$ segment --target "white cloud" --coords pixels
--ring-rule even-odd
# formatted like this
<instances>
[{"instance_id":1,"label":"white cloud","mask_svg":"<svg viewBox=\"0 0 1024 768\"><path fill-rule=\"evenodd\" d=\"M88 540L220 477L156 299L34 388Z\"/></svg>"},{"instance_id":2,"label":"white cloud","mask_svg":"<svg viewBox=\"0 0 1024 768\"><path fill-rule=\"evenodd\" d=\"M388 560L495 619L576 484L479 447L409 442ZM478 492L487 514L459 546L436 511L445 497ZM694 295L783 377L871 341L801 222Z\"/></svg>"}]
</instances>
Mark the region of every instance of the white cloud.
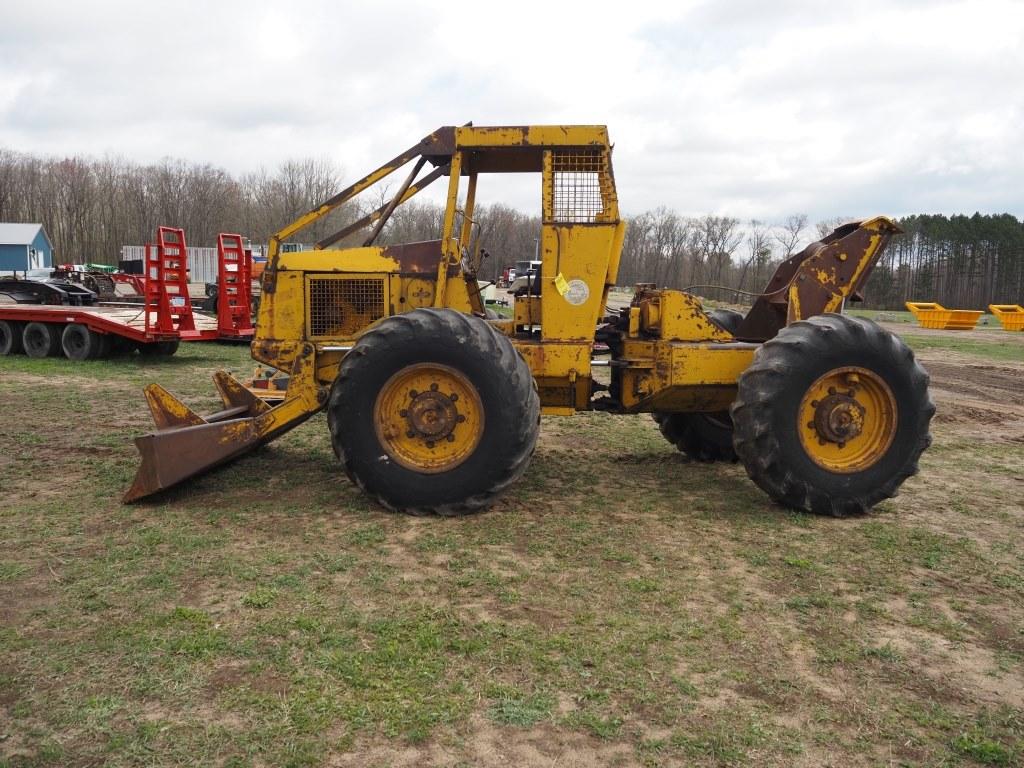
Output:
<instances>
[{"instance_id":1,"label":"white cloud","mask_svg":"<svg viewBox=\"0 0 1024 768\"><path fill-rule=\"evenodd\" d=\"M1024 3L1002 0L821 3L809 0L664 3L521 2L511 6L459 0L443 4L382 2L208 3L31 3L0 1L0 147L56 154L119 154L146 162L168 155L246 171L296 156L327 155L355 176L388 159L440 124L607 122L616 145L616 174L624 209L635 212L664 203L687 213L712 212L774 219L796 210L820 217L876 213L1006 211L1024 216L1024 150ZM511 182L481 186L526 209L536 205L535 184Z\"/></svg>"}]
</instances>

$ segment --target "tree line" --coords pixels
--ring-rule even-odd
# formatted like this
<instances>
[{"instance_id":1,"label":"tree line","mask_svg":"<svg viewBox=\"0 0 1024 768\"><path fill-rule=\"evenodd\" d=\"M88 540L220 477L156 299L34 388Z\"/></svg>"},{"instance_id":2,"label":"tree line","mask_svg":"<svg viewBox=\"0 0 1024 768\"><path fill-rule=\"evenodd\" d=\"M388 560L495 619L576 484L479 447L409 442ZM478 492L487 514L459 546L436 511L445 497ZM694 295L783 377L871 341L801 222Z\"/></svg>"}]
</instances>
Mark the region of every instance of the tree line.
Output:
<instances>
[{"instance_id":1,"label":"tree line","mask_svg":"<svg viewBox=\"0 0 1024 768\"><path fill-rule=\"evenodd\" d=\"M60 261L116 264L122 245L150 242L159 223L185 228L190 245L213 245L219 232L238 232L259 243L342 188L346 176L336 164L317 157L288 161L272 171L262 170L236 176L214 166L169 159L148 165L117 158L49 158L0 149L0 221L44 223ZM663 207L629 216L618 277L619 284L654 283L661 287L688 288L707 297L747 304L764 286L777 264L841 223L841 217L811 225L806 215L795 214L775 223L712 215L692 217ZM900 309L906 300L937 301L950 307L981 308L989 303L1024 302L1024 223L1011 214L966 216L914 215L897 221L906 233L893 240L866 287L866 307ZM506 266L535 257L541 219L500 203L478 206L474 219L479 238L491 256L482 263L481 278L494 281ZM435 203L412 200L396 210L381 234L380 242L408 242L439 237L444 210ZM350 203L296 237L309 245L382 205L394 189L379 188L359 205ZM359 244L366 233L355 233L339 245Z\"/></svg>"}]
</instances>

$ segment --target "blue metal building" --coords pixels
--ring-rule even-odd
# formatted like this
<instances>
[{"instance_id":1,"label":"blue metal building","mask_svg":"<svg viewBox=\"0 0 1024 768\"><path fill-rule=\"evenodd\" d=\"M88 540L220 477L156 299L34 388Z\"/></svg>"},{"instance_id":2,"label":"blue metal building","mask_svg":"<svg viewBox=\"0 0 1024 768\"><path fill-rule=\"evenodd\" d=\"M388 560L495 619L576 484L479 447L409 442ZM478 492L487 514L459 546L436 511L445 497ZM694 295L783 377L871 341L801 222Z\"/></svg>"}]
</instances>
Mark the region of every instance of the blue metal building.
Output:
<instances>
[{"instance_id":1,"label":"blue metal building","mask_svg":"<svg viewBox=\"0 0 1024 768\"><path fill-rule=\"evenodd\" d=\"M37 223L0 223L0 273L52 267L53 261L53 246L42 225Z\"/></svg>"}]
</instances>

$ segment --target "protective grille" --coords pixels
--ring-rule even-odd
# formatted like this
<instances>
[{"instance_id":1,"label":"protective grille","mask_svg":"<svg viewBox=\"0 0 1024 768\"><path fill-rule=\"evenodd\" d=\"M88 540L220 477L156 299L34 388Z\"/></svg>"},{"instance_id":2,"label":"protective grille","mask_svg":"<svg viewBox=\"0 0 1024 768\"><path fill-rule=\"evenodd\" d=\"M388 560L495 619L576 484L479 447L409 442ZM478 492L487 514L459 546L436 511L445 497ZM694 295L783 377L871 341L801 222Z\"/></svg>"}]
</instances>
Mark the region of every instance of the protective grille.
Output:
<instances>
[{"instance_id":1,"label":"protective grille","mask_svg":"<svg viewBox=\"0 0 1024 768\"><path fill-rule=\"evenodd\" d=\"M552 213L555 221L567 223L593 223L604 209L602 198L602 176L607 173L604 154L600 152L580 153L554 152L552 158L553 208Z\"/></svg>"},{"instance_id":2,"label":"protective grille","mask_svg":"<svg viewBox=\"0 0 1024 768\"><path fill-rule=\"evenodd\" d=\"M369 324L385 316L384 283L383 279L346 278L310 278L309 283L309 337L349 338Z\"/></svg>"}]
</instances>

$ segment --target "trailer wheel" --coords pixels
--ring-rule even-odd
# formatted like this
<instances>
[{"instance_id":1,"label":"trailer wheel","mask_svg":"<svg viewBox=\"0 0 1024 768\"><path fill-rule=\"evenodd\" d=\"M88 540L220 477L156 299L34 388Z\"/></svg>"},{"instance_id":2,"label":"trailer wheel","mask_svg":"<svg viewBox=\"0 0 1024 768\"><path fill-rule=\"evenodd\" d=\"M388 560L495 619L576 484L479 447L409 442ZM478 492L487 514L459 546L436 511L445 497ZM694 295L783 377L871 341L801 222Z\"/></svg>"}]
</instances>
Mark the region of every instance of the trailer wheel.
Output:
<instances>
[{"instance_id":1,"label":"trailer wheel","mask_svg":"<svg viewBox=\"0 0 1024 768\"><path fill-rule=\"evenodd\" d=\"M148 358L157 357L169 357L174 355L178 350L180 342L176 340L174 341L148 342L138 344L139 351L141 355Z\"/></svg>"},{"instance_id":2,"label":"trailer wheel","mask_svg":"<svg viewBox=\"0 0 1024 768\"><path fill-rule=\"evenodd\" d=\"M21 323L10 321L0 321L0 356L5 356L22 353L24 351L23 338L23 329Z\"/></svg>"},{"instance_id":3,"label":"trailer wheel","mask_svg":"<svg viewBox=\"0 0 1024 768\"><path fill-rule=\"evenodd\" d=\"M752 480L778 502L797 509L839 517L862 513L884 499L894 496L904 480L917 472L919 455L930 445L929 423L935 410L928 393L928 375L916 361L912 352L900 339L869 320L828 313L790 325L756 351L752 365L739 378L737 398L732 407L735 450Z\"/></svg>"},{"instance_id":4,"label":"trailer wheel","mask_svg":"<svg viewBox=\"0 0 1024 768\"><path fill-rule=\"evenodd\" d=\"M95 332L83 324L73 323L67 325L62 333L61 344L65 355L71 360L80 361L90 360L105 357L109 352L110 347L109 336Z\"/></svg>"},{"instance_id":5,"label":"trailer wheel","mask_svg":"<svg viewBox=\"0 0 1024 768\"><path fill-rule=\"evenodd\" d=\"M737 460L733 445L733 428L730 416L728 411L709 413L669 413L659 412L652 415L665 439L693 460L707 462L722 461L733 462Z\"/></svg>"},{"instance_id":6,"label":"trailer wheel","mask_svg":"<svg viewBox=\"0 0 1024 768\"><path fill-rule=\"evenodd\" d=\"M137 347L134 341L125 337L111 334L107 336L109 343L109 356L116 357L130 356L134 353Z\"/></svg>"},{"instance_id":7,"label":"trailer wheel","mask_svg":"<svg viewBox=\"0 0 1024 768\"><path fill-rule=\"evenodd\" d=\"M27 355L32 358L41 358L58 355L61 350L61 331L59 325L50 323L31 322L25 325L22 336L24 348Z\"/></svg>"},{"instance_id":8,"label":"trailer wheel","mask_svg":"<svg viewBox=\"0 0 1024 768\"><path fill-rule=\"evenodd\" d=\"M530 370L508 339L482 319L451 310L421 309L387 318L363 336L343 360L329 399L328 417L333 447L351 479L378 502L391 509L412 514L462 515L484 509L523 474L533 453L539 429L539 400Z\"/></svg>"}]
</instances>

